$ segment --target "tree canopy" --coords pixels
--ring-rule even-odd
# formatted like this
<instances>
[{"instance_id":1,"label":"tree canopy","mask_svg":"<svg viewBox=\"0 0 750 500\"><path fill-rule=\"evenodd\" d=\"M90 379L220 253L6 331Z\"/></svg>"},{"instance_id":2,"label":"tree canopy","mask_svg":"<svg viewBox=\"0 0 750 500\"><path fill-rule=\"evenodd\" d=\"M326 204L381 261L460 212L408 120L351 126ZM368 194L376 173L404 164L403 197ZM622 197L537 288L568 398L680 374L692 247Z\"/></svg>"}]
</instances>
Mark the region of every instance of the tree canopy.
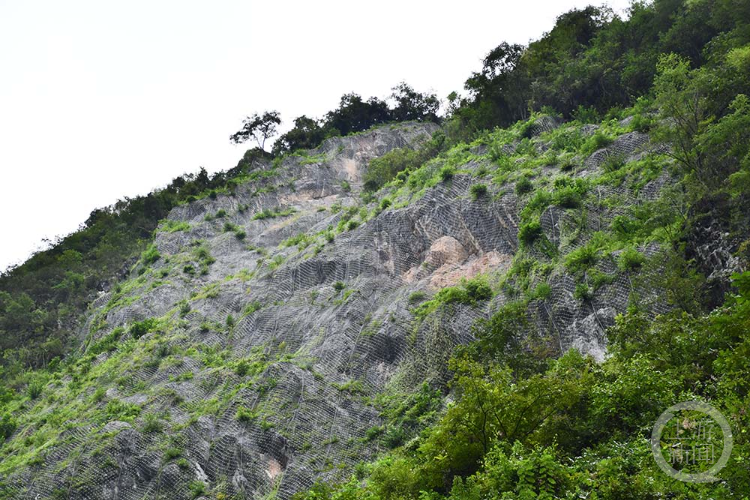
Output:
<instances>
[{"instance_id":1,"label":"tree canopy","mask_svg":"<svg viewBox=\"0 0 750 500\"><path fill-rule=\"evenodd\" d=\"M280 114L276 111L268 111L260 115L256 113L249 117L246 117L243 121L243 127L237 132L230 136L230 141L236 144L243 143L251 138L255 139L260 149L264 149L266 140L277 134L277 126L281 124Z\"/></svg>"}]
</instances>

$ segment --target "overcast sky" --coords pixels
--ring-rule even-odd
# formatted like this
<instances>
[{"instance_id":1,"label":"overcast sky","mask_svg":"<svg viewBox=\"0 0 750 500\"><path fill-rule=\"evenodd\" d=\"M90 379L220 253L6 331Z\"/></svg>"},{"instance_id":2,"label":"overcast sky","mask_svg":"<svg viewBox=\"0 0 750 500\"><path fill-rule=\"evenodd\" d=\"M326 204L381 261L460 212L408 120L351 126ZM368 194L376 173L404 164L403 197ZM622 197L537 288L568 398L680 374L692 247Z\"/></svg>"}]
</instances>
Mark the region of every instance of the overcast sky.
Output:
<instances>
[{"instance_id":1,"label":"overcast sky","mask_svg":"<svg viewBox=\"0 0 750 500\"><path fill-rule=\"evenodd\" d=\"M212 1L0 0L0 270L24 260L47 239L74 231L95 208L110 205L119 198L145 194L185 172L194 172L202 165L210 172L232 168L247 147L229 145L228 136L240 128L243 116L267 109L279 109L287 127L300 114L318 117L336 106L342 93L354 91L363 96L387 97L393 85L404 80L420 91L432 90L442 98L461 87L471 72L480 69L483 56L501 41L525 43L553 27L556 16L572 8L605 1L577 0L465 0L458 2L383 0L364 3L349 1L216 0ZM606 3L622 13L630 0L610 0Z\"/></svg>"}]
</instances>

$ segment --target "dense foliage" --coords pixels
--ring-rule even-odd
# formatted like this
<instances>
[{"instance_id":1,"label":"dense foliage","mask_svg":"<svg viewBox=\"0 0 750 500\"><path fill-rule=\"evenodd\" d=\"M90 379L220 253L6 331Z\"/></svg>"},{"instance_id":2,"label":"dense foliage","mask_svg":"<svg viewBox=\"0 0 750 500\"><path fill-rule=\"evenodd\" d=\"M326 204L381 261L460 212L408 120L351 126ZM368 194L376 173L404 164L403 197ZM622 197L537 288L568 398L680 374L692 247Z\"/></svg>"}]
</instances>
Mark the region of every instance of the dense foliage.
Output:
<instances>
[{"instance_id":1,"label":"dense foliage","mask_svg":"<svg viewBox=\"0 0 750 500\"><path fill-rule=\"evenodd\" d=\"M618 317L616 326L610 330L611 356L601 365L573 350L556 359L547 358L533 366L518 363L518 352L506 340L520 331L517 311L503 309L480 329L478 342L453 356L451 368L455 374L451 387L457 398L435 425L425 428L418 438L363 469L360 478L334 488L320 484L298 498L316 499L489 498L517 499L536 498L739 498L750 489L750 474L744 461L750 447L747 435L750 378L744 368L750 348L750 272L734 277L739 294L730 298L724 307L709 314L695 315L679 310L650 321L637 307ZM649 446L650 430L661 412L677 400L706 399L719 409L736 429L733 455L719 482L706 485L681 483L658 470Z\"/></svg>"},{"instance_id":2,"label":"dense foliage","mask_svg":"<svg viewBox=\"0 0 750 500\"><path fill-rule=\"evenodd\" d=\"M188 174L176 178L165 188L140 197L124 199L107 208L95 210L77 232L53 242L50 249L37 253L21 265L9 269L0 276L0 348L2 355L0 374L11 375L27 366L38 367L46 365L55 358L61 358L71 345L80 315L100 290L104 290L129 273L143 250L142 261L146 265L159 258L155 250L146 248L161 220L165 218L171 208L179 204L233 189L235 182L253 168L253 163L258 157L258 150L251 150L235 169L211 176L202 168L198 174Z\"/></svg>"},{"instance_id":3,"label":"dense foliage","mask_svg":"<svg viewBox=\"0 0 750 500\"><path fill-rule=\"evenodd\" d=\"M536 111L548 106L566 117L593 119L615 107L629 106L651 89L661 54L674 54L692 67L720 64L731 50L740 49L748 43L747 20L750 13L750 4L744 0L718 0L687 2L680 0L656 0L650 3L638 1L631 6L628 19L621 19L606 8L589 7L582 10L573 10L559 17L555 26L548 34L524 47L505 43L492 50L485 58L482 70L472 75L466 82L467 97L461 99L455 114L460 125L455 128L465 134L499 125L504 126L529 117L529 108ZM747 94L748 80L735 76L721 81L722 87L715 90ZM716 102L726 107L727 102Z\"/></svg>"},{"instance_id":4,"label":"dense foliage","mask_svg":"<svg viewBox=\"0 0 750 500\"><path fill-rule=\"evenodd\" d=\"M450 141L475 137L480 131L531 118L519 131L522 139L534 126L533 110L541 110L583 123L618 114L618 107L635 105L631 126L673 146L667 154L675 160L682 193L671 207L662 206L648 216L616 217L608 234L600 234L564 257L564 267L582 280L576 287L576 297L585 302L606 278L593 268L608 245L619 245L618 269L626 273L646 267L641 279L664 290L673 312L651 319L634 295L629 309L609 331L610 353L600 365L574 351L558 356L542 332L530 335L523 302L511 303L489 319L476 324L477 341L456 353L448 364L454 376L449 388L454 399L436 424L425 426L419 436L373 463L361 468L348 484L318 484L299 498L316 499L645 498L742 498L750 489L746 437L749 379L746 372L750 319L750 273L734 276L734 291L717 310L699 263L691 263L700 228L712 223L725 229L739 257L748 261L750 155L748 94L750 82L750 2L658 0L650 4L635 2L626 21L606 10L592 7L562 15L551 32L527 47L502 44L488 54L482 69L466 82L467 98L450 95L452 114L445 127ZM726 416L735 432L735 451L717 483L693 484L676 481L658 469L650 451L650 431L661 412L674 403L693 399L708 400ZM537 250L554 257L535 217L549 204L575 210L588 189L585 183L566 182L532 196L523 212L519 237L524 249L510 275L539 267ZM431 144L421 151L394 152L372 164L373 176L412 184L422 171L412 164L435 157ZM593 152L612 141L599 131L586 141L562 131L553 135L553 150ZM632 247L646 229L673 249L658 256L659 266ZM623 159L611 158L603 164L607 176L623 175ZM416 312L448 306L452 300L437 298L416 308ZM515 185L520 196L533 190L533 183L523 176ZM524 301L545 296L544 284L526 293Z\"/></svg>"},{"instance_id":5,"label":"dense foliage","mask_svg":"<svg viewBox=\"0 0 750 500\"><path fill-rule=\"evenodd\" d=\"M376 125L394 121L438 121L439 100L435 95L416 91L409 85L402 82L394 88L390 97L391 105L386 101L373 97L366 100L356 93L345 94L341 97L339 107L329 112L320 121L304 115L295 119L293 128L278 138L272 151L277 155L315 147L324 139L328 137L350 134L366 130Z\"/></svg>"},{"instance_id":6,"label":"dense foliage","mask_svg":"<svg viewBox=\"0 0 750 500\"><path fill-rule=\"evenodd\" d=\"M243 127L237 132L230 137L230 142L237 144L242 143L252 138L256 140L258 147L263 150L266 140L276 135L276 128L281 122L280 114L276 111L270 111L259 115L256 113L250 117L246 117L243 121Z\"/></svg>"}]
</instances>

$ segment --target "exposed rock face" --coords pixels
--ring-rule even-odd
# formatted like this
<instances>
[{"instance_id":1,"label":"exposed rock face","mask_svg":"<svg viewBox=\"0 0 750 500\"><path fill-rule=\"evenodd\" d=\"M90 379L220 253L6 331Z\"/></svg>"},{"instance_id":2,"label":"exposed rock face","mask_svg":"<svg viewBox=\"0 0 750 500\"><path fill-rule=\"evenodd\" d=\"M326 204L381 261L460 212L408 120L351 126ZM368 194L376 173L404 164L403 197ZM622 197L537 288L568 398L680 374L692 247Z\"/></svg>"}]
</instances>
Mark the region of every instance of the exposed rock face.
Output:
<instances>
[{"instance_id":1,"label":"exposed rock face","mask_svg":"<svg viewBox=\"0 0 750 500\"><path fill-rule=\"evenodd\" d=\"M424 262L430 266L439 267L448 264L458 264L466 260L467 254L463 246L454 238L450 236L444 236L437 239L430 247L428 251Z\"/></svg>"},{"instance_id":2,"label":"exposed rock face","mask_svg":"<svg viewBox=\"0 0 750 500\"><path fill-rule=\"evenodd\" d=\"M430 289L438 290L442 288L459 284L462 279L470 279L482 274L499 271L506 271L510 266L512 258L509 254L501 254L494 250L479 256L475 256L464 263L463 261L455 263L445 263L433 272L429 282Z\"/></svg>"},{"instance_id":3,"label":"exposed rock face","mask_svg":"<svg viewBox=\"0 0 750 500\"><path fill-rule=\"evenodd\" d=\"M368 400L389 386L413 387L425 379L446 377L444 364L456 344L472 341L471 325L512 298L501 296L477 307L462 305L418 325L413 322L409 296L419 290L428 294L477 275L507 272L518 249L517 232L521 202L511 189L475 201L468 193L474 177L464 172L429 189L404 207L388 209L328 241L326 233L347 217L347 208L358 203L363 173L369 160L398 147L418 145L437 128L427 123L384 127L351 137L330 139L307 156L289 156L275 169L270 163L232 193L174 208L168 219L189 224L187 231L158 232L155 243L161 258L148 269L136 267L121 292L110 290L94 302L82 340L92 332L92 342L147 318L160 318L160 327L133 341L126 332L117 351L100 353L90 368L110 390L95 404L88 393L80 395L81 405L92 405L101 413L115 401L143 409L130 423L113 418L103 423L82 416L51 446L43 465L18 471L4 480L23 498L118 499L191 498L201 483L216 491L255 498L275 492L282 500L318 481L347 479L353 464L374 457L379 450L367 440L366 432L382 420ZM604 330L624 308L633 285L626 275L602 286L588 303L574 299L575 279L562 271L549 276L550 296L532 301L529 312L534 328L551 334L562 352L573 346L602 360L605 354ZM542 214L541 225L550 242L562 248L575 244L569 235L583 224L555 206ZM609 223L617 210L601 208L590 212L582 229L591 232ZM613 149L629 158L648 144L647 137L633 136L614 143ZM666 176L641 189L640 200L654 198ZM585 163L585 171L595 171L607 155L604 149ZM147 430L145 414L158 414L163 430ZM616 263L611 259L596 264L602 272L616 273ZM615 188L598 186L600 197L616 194ZM558 125L546 120L535 134ZM480 169L481 158L465 168Z\"/></svg>"},{"instance_id":4,"label":"exposed rock face","mask_svg":"<svg viewBox=\"0 0 750 500\"><path fill-rule=\"evenodd\" d=\"M726 196L719 196L703 200L693 208L693 216L692 232L687 235L687 254L696 261L699 268L707 277L706 287L703 294L705 305L709 308L714 308L722 304L726 293L730 291L732 274L742 272L743 268L741 259L736 255L740 242L734 241L731 235L732 205ZM747 231L737 231L742 234Z\"/></svg>"}]
</instances>

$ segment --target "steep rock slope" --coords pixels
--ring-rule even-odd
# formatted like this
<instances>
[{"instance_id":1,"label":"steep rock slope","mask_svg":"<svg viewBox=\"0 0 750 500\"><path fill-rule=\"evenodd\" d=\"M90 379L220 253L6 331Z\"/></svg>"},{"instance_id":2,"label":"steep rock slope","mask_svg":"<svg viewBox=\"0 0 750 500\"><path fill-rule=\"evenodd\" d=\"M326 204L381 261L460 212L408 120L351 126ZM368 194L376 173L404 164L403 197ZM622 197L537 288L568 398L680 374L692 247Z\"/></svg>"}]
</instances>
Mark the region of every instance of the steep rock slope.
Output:
<instances>
[{"instance_id":1,"label":"steep rock slope","mask_svg":"<svg viewBox=\"0 0 750 500\"><path fill-rule=\"evenodd\" d=\"M652 288L639 289L638 269L617 266L621 250L605 253L598 246L586 264L600 279L586 278L587 294L579 293L581 278L566 257L597 242L596 232L609 230L618 218L637 219L636 208L657 202L670 184L666 161L646 135L628 131L628 123L610 124L605 132L616 139L585 155L565 142L595 143L596 127L571 128L544 117L527 130L529 138L501 134L456 150L421 167L407 182L390 184L365 204L359 198L367 162L398 147L416 147L438 129L430 124L406 124L382 127L358 135L327 140L319 149L262 165L233 191L174 208L128 279L104 294L91 305L79 359L45 388L41 397L20 407L21 423L6 447L0 472L7 491L20 498L122 499L199 497L206 494L254 498L272 494L284 499L319 480L346 480L356 463L374 457L382 448L374 433L383 420L374 403L379 393L409 392L426 380L438 384L447 380L446 362L455 346L473 339L472 324L525 293L530 329L547 335L550 348L561 353L573 346L600 359L606 354L604 331L636 291L654 312L665 309ZM437 292L446 287L465 288L465 279L486 275L495 295L451 302ZM549 264L537 273L520 273L522 253ZM534 242L519 243L519 230L532 218L540 225ZM654 240L638 249L647 256L660 251ZM532 179L531 193L517 186ZM534 200L547 191L551 197L544 203Z\"/></svg>"}]
</instances>

